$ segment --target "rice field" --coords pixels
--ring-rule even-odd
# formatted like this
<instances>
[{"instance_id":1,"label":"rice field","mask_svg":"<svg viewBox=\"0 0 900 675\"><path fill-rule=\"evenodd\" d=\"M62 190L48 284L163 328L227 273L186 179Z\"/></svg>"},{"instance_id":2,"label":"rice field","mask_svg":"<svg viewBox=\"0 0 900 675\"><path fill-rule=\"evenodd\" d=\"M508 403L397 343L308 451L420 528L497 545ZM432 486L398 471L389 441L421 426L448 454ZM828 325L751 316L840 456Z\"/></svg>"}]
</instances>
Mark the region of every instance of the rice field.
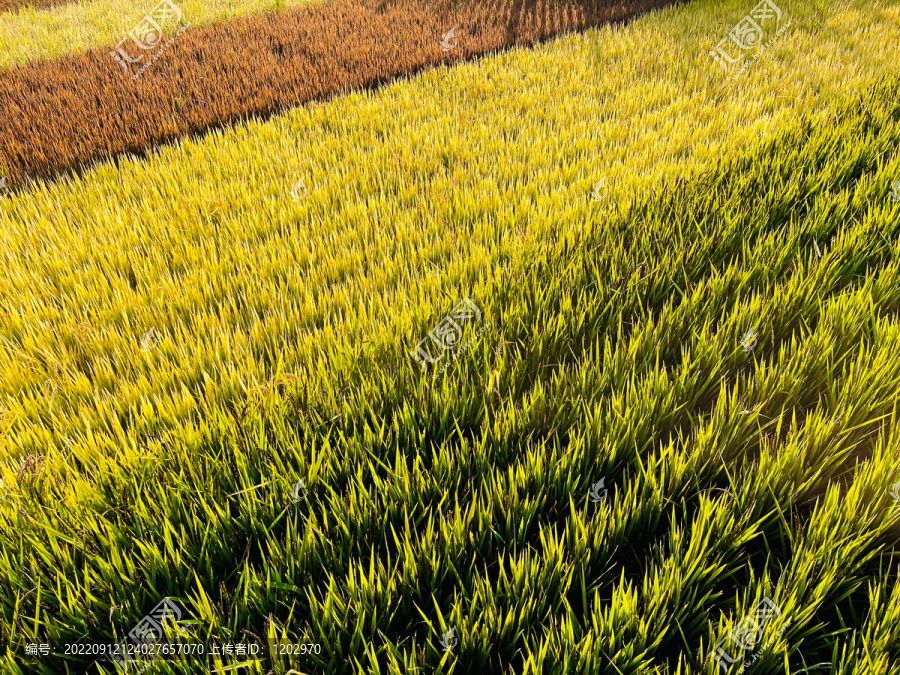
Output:
<instances>
[{"instance_id":1,"label":"rice field","mask_svg":"<svg viewBox=\"0 0 900 675\"><path fill-rule=\"evenodd\" d=\"M381 0L347 1L189 31L183 13L165 22L182 26L148 59L147 44L139 43L107 53L105 49L0 73L0 103L10 114L0 122L0 151L10 183L20 185L67 170L78 170L98 159L117 157L251 116L266 116L290 106L374 86L444 62L461 60L518 44L527 44L560 33L629 17L661 4L656 0L636 0L628 6L603 0L587 0L574 17L559 0L543 0L522 19L489 4L460 8L417 0L380 6ZM453 49L443 49L439 37L453 26Z\"/></svg>"},{"instance_id":2,"label":"rice field","mask_svg":"<svg viewBox=\"0 0 900 675\"><path fill-rule=\"evenodd\" d=\"M212 130L29 184L0 198L0 424L0 673L113 673L113 661L97 654L26 654L27 645L117 644L167 597L179 607L179 627L197 644L257 644L260 654L149 659L147 673L900 673L900 599L895 552L900 541L900 362L900 200L891 197L900 178L900 84L893 57L900 33L900 7L888 2L779 3L792 25L736 80L708 54L753 5L701 0L481 58L443 64L403 79ZM454 356L420 366L422 339L439 330ZM302 654L277 653L286 644L304 646Z\"/></svg>"}]
</instances>

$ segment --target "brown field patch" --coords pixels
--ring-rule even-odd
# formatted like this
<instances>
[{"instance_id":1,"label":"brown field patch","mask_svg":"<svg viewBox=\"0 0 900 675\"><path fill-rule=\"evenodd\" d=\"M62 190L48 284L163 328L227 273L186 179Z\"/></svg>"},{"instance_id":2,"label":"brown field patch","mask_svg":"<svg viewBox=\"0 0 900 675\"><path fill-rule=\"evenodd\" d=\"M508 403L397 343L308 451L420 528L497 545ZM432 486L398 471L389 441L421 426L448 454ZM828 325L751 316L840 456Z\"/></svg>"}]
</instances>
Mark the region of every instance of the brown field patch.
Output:
<instances>
[{"instance_id":1,"label":"brown field patch","mask_svg":"<svg viewBox=\"0 0 900 675\"><path fill-rule=\"evenodd\" d=\"M515 45L529 45L558 34L625 19L670 3L665 0L580 0L519 0L454 6L419 0L342 0L329 4L184 31L180 36L165 38L166 50L135 80L133 75L149 55L132 43L127 54L143 59L125 72L106 49L0 71L0 159L12 185L82 167L94 161L142 151L159 144L255 115L266 116L305 102L325 99L349 90L375 86L437 64L463 60ZM453 27L455 34L454 48L444 51L440 39Z\"/></svg>"}]
</instances>

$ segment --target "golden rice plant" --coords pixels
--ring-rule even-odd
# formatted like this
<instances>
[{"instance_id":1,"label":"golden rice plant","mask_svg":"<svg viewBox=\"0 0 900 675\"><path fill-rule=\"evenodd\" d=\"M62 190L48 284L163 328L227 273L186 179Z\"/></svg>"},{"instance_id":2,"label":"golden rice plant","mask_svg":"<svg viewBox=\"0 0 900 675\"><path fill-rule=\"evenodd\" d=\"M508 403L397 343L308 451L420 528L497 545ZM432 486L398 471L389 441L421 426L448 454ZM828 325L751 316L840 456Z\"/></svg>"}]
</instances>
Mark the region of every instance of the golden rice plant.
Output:
<instances>
[{"instance_id":1,"label":"golden rice plant","mask_svg":"<svg viewBox=\"0 0 900 675\"><path fill-rule=\"evenodd\" d=\"M897 483L900 283L898 209L889 192L900 176L898 81L885 46L898 36L893 7L848 3L821 16L812 5L739 84L730 86L706 53L747 8L699 3L538 47L517 51L227 129L0 200L2 242L0 384L4 393L0 542L0 672L112 672L108 659L27 658L26 643L117 642L164 596L178 601L196 641L251 640L268 650L251 673L718 672L717 645L730 657L744 653L731 635L766 597L780 608L751 656L757 672L894 672L899 640ZM409 353L466 296L483 314L462 329L467 349L436 379ZM211 672L207 660L178 663L159 659L147 673ZM274 654L269 637L322 647L299 657ZM308 493L297 503L290 496L300 479Z\"/></svg>"}]
</instances>

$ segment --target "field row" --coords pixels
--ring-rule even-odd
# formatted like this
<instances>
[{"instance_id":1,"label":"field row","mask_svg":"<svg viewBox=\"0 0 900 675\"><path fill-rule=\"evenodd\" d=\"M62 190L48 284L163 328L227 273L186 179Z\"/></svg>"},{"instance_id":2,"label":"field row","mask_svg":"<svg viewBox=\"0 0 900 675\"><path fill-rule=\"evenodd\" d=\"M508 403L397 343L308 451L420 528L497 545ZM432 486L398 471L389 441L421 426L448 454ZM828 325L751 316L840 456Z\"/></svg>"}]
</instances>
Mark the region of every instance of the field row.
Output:
<instances>
[{"instance_id":1,"label":"field row","mask_svg":"<svg viewBox=\"0 0 900 675\"><path fill-rule=\"evenodd\" d=\"M587 0L576 5L564 0L468 4L457 10L447 4L412 0L384 3L380 0L344 0L335 3L187 31L161 39L149 52L134 44L118 53L119 63L105 50L0 71L0 107L7 112L0 120L0 159L11 184L20 184L121 154L139 152L157 144L254 115L270 115L286 107L376 85L445 62L454 62L513 45L527 45L559 33L624 19L664 4L659 0Z\"/></svg>"},{"instance_id":2,"label":"field row","mask_svg":"<svg viewBox=\"0 0 900 675\"><path fill-rule=\"evenodd\" d=\"M0 508L0 583L5 601L0 627L17 626L16 647L50 633L69 638L88 625L94 639L124 633L164 595L177 597L198 624L219 637L278 630L326 649L292 664L302 672L441 673L461 672L596 673L613 664L618 673L719 672L712 655L722 639L728 654L741 653L728 634L766 596L779 606L754 672L894 672L900 630L896 548L900 540L900 509L890 496L900 448L900 222L886 190L900 166L900 80L895 78L832 109L797 117L745 156L728 158L701 179L667 182L626 209L561 232L560 241L523 246L470 288L483 317L465 331L491 324L436 383L387 334L321 355L321 361L239 404L210 407L196 433L80 466L76 458L24 468L9 506ZM430 318L406 316L396 332L422 335L457 302L450 296ZM290 486L302 477L309 492L299 505L290 499ZM453 628L459 643L447 652L439 641ZM599 502L589 495L601 478L609 492ZM160 664L152 673L191 672ZM860 631L843 631L849 616ZM34 661L29 672L50 672Z\"/></svg>"}]
</instances>

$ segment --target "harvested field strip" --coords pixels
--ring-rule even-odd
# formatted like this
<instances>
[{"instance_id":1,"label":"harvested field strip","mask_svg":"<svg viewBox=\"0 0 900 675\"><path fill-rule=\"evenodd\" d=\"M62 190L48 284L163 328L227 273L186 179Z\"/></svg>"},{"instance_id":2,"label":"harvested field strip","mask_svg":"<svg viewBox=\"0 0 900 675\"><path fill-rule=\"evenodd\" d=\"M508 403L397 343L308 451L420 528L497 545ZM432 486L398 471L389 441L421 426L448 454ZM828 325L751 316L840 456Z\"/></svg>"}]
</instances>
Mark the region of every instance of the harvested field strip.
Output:
<instances>
[{"instance_id":1,"label":"harvested field strip","mask_svg":"<svg viewBox=\"0 0 900 675\"><path fill-rule=\"evenodd\" d=\"M67 54L76 54L118 44L161 0L80 0L51 7L38 12L25 9L0 14L0 68L15 65L24 65L30 62L54 59ZM218 0L174 0L188 23L195 27L278 11L296 9L328 0L242 0L238 3ZM165 34L174 32L169 26L162 25Z\"/></svg>"},{"instance_id":2,"label":"harvested field strip","mask_svg":"<svg viewBox=\"0 0 900 675\"><path fill-rule=\"evenodd\" d=\"M780 640L760 655L756 672L836 672L891 672L899 631L900 593L896 592L900 510L889 495L900 449L900 224L885 192L900 165L900 80L894 79L835 108L797 117L746 156L730 157L701 180L669 182L619 214L591 220L556 244L525 248L499 269L470 283L491 327L437 384L410 362L407 350L435 319L398 305L398 322L367 346L362 339L242 406L212 409L193 434L102 465L73 466L73 455L24 470L11 504L0 503L0 585L10 596L0 627L17 626L15 653L48 631L71 638L88 626L95 640L128 630L162 594L178 596L201 632L262 635L271 621L295 640L323 644L323 654L292 660L299 672L334 673L569 673L638 673L715 672L714 647L766 596L784 611L765 638L784 628ZM310 491L301 505L285 505L285 493L301 477ZM604 477L609 494L601 504L589 499L590 485ZM453 627L459 647L447 654L438 641ZM153 673L209 672L159 663ZM28 672L51 673L46 661L32 660ZM742 349L742 336L752 328L760 339ZM255 672L288 670L272 660ZM452 299L439 301L438 317L453 306ZM847 616L866 629L846 632Z\"/></svg>"},{"instance_id":3,"label":"harvested field strip","mask_svg":"<svg viewBox=\"0 0 900 675\"><path fill-rule=\"evenodd\" d=\"M454 10L425 1L404 0L379 7L377 0L343 0L332 4L189 31L170 39L170 49L135 80L136 64L124 73L106 50L0 71L0 107L7 112L0 121L0 159L12 184L20 184L127 152L133 152L252 115L267 115L290 106L381 83L444 62L455 62L513 45L528 45L556 34L629 18L665 3L660 0L635 0L627 2L548 0L525 4L517 0L501 6L485 3ZM442 35L455 28L453 48L446 52L441 45ZM134 47L132 57L148 58Z\"/></svg>"}]
</instances>

